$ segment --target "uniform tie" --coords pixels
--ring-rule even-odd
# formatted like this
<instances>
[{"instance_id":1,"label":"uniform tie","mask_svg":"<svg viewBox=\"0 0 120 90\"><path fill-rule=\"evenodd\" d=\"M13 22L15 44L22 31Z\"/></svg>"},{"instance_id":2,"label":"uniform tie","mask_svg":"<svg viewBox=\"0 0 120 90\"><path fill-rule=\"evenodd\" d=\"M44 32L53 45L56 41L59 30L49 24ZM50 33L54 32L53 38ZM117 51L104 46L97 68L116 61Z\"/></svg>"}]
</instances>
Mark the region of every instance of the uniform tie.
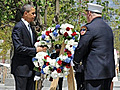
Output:
<instances>
[{"instance_id":1,"label":"uniform tie","mask_svg":"<svg viewBox=\"0 0 120 90\"><path fill-rule=\"evenodd\" d=\"M32 31L29 23L28 25L28 29L30 33L31 39L32 45L33 43L33 38Z\"/></svg>"}]
</instances>

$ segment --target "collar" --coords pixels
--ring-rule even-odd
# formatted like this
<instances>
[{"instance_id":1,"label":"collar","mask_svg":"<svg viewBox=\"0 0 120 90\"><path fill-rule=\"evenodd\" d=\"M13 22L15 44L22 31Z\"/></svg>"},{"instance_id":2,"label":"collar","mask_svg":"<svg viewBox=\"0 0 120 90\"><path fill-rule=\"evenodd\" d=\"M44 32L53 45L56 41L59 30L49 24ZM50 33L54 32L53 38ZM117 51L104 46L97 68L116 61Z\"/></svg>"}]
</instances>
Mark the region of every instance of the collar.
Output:
<instances>
[{"instance_id":1,"label":"collar","mask_svg":"<svg viewBox=\"0 0 120 90\"><path fill-rule=\"evenodd\" d=\"M27 28L28 28L28 24L30 24L23 18L20 19L23 21Z\"/></svg>"},{"instance_id":2,"label":"collar","mask_svg":"<svg viewBox=\"0 0 120 90\"><path fill-rule=\"evenodd\" d=\"M103 17L95 17L90 23L99 18L100 19Z\"/></svg>"}]
</instances>

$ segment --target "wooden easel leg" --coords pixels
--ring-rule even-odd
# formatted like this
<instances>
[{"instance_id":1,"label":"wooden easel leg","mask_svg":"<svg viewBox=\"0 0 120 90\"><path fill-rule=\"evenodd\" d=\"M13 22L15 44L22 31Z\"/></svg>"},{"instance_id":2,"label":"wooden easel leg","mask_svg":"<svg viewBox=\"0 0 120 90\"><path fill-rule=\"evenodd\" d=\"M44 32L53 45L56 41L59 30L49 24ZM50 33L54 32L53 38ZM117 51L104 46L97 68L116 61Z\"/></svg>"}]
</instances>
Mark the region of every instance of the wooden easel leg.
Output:
<instances>
[{"instance_id":1,"label":"wooden easel leg","mask_svg":"<svg viewBox=\"0 0 120 90\"><path fill-rule=\"evenodd\" d=\"M55 79L51 82L50 90L56 90L56 88L58 84L59 78Z\"/></svg>"},{"instance_id":2,"label":"wooden easel leg","mask_svg":"<svg viewBox=\"0 0 120 90\"><path fill-rule=\"evenodd\" d=\"M68 90L75 90L75 83L74 76L73 67L71 67L69 71L70 74L67 76L68 86Z\"/></svg>"},{"instance_id":3,"label":"wooden easel leg","mask_svg":"<svg viewBox=\"0 0 120 90\"><path fill-rule=\"evenodd\" d=\"M38 82L36 79L35 86L35 90L37 90L37 86Z\"/></svg>"}]
</instances>

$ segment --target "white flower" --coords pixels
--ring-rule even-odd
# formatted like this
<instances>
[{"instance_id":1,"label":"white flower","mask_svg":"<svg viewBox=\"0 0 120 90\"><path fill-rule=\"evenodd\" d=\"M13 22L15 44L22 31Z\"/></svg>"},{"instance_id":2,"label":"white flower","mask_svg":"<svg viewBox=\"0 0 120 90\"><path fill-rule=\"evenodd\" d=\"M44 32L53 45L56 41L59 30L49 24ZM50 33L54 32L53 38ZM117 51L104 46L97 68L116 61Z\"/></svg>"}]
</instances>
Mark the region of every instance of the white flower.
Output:
<instances>
[{"instance_id":1,"label":"white flower","mask_svg":"<svg viewBox=\"0 0 120 90\"><path fill-rule=\"evenodd\" d=\"M40 46L39 45L39 42L37 42L33 45L36 47Z\"/></svg>"},{"instance_id":2,"label":"white flower","mask_svg":"<svg viewBox=\"0 0 120 90\"><path fill-rule=\"evenodd\" d=\"M44 59L44 56L49 55L45 52L39 52L37 53L35 58L39 59L38 58Z\"/></svg>"},{"instance_id":3,"label":"white flower","mask_svg":"<svg viewBox=\"0 0 120 90\"><path fill-rule=\"evenodd\" d=\"M39 67L38 62L39 61L35 61L33 62L35 66L35 67Z\"/></svg>"},{"instance_id":4,"label":"white flower","mask_svg":"<svg viewBox=\"0 0 120 90\"><path fill-rule=\"evenodd\" d=\"M53 33L48 34L51 36L54 41L56 38L53 34Z\"/></svg>"},{"instance_id":5,"label":"white flower","mask_svg":"<svg viewBox=\"0 0 120 90\"><path fill-rule=\"evenodd\" d=\"M47 30L41 32L43 33L40 33L45 35L46 31Z\"/></svg>"},{"instance_id":6,"label":"white flower","mask_svg":"<svg viewBox=\"0 0 120 90\"><path fill-rule=\"evenodd\" d=\"M50 27L46 30L49 31L51 31L49 30L54 31L55 27Z\"/></svg>"},{"instance_id":7,"label":"white flower","mask_svg":"<svg viewBox=\"0 0 120 90\"><path fill-rule=\"evenodd\" d=\"M42 67L44 64L44 60L43 62L42 58L38 58L39 65Z\"/></svg>"},{"instance_id":8,"label":"white flower","mask_svg":"<svg viewBox=\"0 0 120 90\"><path fill-rule=\"evenodd\" d=\"M60 77L63 77L63 73L58 73L59 78Z\"/></svg>"},{"instance_id":9,"label":"white flower","mask_svg":"<svg viewBox=\"0 0 120 90\"><path fill-rule=\"evenodd\" d=\"M63 34L67 31L65 30L67 29L63 28L61 30L60 28L60 33Z\"/></svg>"},{"instance_id":10,"label":"white flower","mask_svg":"<svg viewBox=\"0 0 120 90\"><path fill-rule=\"evenodd\" d=\"M55 66L56 64L56 59L51 59L49 62L51 66Z\"/></svg>"},{"instance_id":11,"label":"white flower","mask_svg":"<svg viewBox=\"0 0 120 90\"><path fill-rule=\"evenodd\" d=\"M66 50L67 48L70 52L74 51L72 46L71 48L70 45L66 45Z\"/></svg>"},{"instance_id":12,"label":"white flower","mask_svg":"<svg viewBox=\"0 0 120 90\"><path fill-rule=\"evenodd\" d=\"M75 41L72 39L68 41L67 44L70 45L72 44L73 45Z\"/></svg>"},{"instance_id":13,"label":"white flower","mask_svg":"<svg viewBox=\"0 0 120 90\"><path fill-rule=\"evenodd\" d=\"M43 68L44 73L49 74L50 74L49 66L45 66L47 67Z\"/></svg>"},{"instance_id":14,"label":"white flower","mask_svg":"<svg viewBox=\"0 0 120 90\"><path fill-rule=\"evenodd\" d=\"M74 28L74 26L70 24L66 23L65 22L65 26L70 28Z\"/></svg>"},{"instance_id":15,"label":"white flower","mask_svg":"<svg viewBox=\"0 0 120 90\"><path fill-rule=\"evenodd\" d=\"M68 72L65 72L63 73L65 77L66 76L70 73Z\"/></svg>"},{"instance_id":16,"label":"white flower","mask_svg":"<svg viewBox=\"0 0 120 90\"><path fill-rule=\"evenodd\" d=\"M42 40L42 36L40 36L36 39L38 40Z\"/></svg>"},{"instance_id":17,"label":"white flower","mask_svg":"<svg viewBox=\"0 0 120 90\"><path fill-rule=\"evenodd\" d=\"M47 45L47 42L43 41L38 41L40 42L36 42L34 46L37 47L41 46L42 45Z\"/></svg>"},{"instance_id":18,"label":"white flower","mask_svg":"<svg viewBox=\"0 0 120 90\"><path fill-rule=\"evenodd\" d=\"M48 36L46 36L45 40L50 41L50 37Z\"/></svg>"},{"instance_id":19,"label":"white flower","mask_svg":"<svg viewBox=\"0 0 120 90\"><path fill-rule=\"evenodd\" d=\"M61 54L59 57L63 62L66 58L69 58L66 56Z\"/></svg>"},{"instance_id":20,"label":"white flower","mask_svg":"<svg viewBox=\"0 0 120 90\"><path fill-rule=\"evenodd\" d=\"M58 74L56 70L55 70L51 73L51 77L54 79L56 79L58 76Z\"/></svg>"},{"instance_id":21,"label":"white flower","mask_svg":"<svg viewBox=\"0 0 120 90\"><path fill-rule=\"evenodd\" d=\"M60 28L62 28L66 29L67 27L72 28L74 28L74 26L70 24L66 23L64 24L62 24Z\"/></svg>"},{"instance_id":22,"label":"white flower","mask_svg":"<svg viewBox=\"0 0 120 90\"><path fill-rule=\"evenodd\" d=\"M64 71L67 72L71 69L69 68L64 67Z\"/></svg>"},{"instance_id":23,"label":"white flower","mask_svg":"<svg viewBox=\"0 0 120 90\"><path fill-rule=\"evenodd\" d=\"M71 33L72 35L72 30L67 31L68 35L68 36L72 37L70 36L72 36Z\"/></svg>"},{"instance_id":24,"label":"white flower","mask_svg":"<svg viewBox=\"0 0 120 90\"><path fill-rule=\"evenodd\" d=\"M61 67L60 66L57 62L55 66L57 67L55 68L57 68Z\"/></svg>"}]
</instances>

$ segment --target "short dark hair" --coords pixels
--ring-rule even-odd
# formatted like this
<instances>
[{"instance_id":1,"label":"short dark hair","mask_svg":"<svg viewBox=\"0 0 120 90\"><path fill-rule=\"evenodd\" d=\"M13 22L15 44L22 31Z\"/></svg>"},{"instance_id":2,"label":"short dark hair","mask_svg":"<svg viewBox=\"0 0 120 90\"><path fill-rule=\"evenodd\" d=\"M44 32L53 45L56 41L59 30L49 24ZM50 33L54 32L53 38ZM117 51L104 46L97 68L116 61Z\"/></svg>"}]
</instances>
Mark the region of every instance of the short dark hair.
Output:
<instances>
[{"instance_id":1,"label":"short dark hair","mask_svg":"<svg viewBox=\"0 0 120 90\"><path fill-rule=\"evenodd\" d=\"M21 9L21 11L22 17L25 11L29 12L33 6L29 4L27 4L23 5L23 7Z\"/></svg>"},{"instance_id":2,"label":"short dark hair","mask_svg":"<svg viewBox=\"0 0 120 90\"><path fill-rule=\"evenodd\" d=\"M60 44L56 44L55 47L55 49L61 49L61 45Z\"/></svg>"}]
</instances>

